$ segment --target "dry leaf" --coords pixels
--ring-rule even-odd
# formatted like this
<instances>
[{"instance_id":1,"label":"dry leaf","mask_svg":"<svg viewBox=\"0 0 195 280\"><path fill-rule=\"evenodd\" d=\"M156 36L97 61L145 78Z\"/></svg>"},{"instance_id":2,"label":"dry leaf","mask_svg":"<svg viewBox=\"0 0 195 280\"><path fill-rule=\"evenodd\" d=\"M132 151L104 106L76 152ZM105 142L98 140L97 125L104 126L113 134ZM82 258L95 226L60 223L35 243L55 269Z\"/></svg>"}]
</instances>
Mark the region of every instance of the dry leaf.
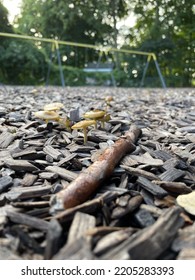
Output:
<instances>
[{"instance_id":1,"label":"dry leaf","mask_svg":"<svg viewBox=\"0 0 195 280\"><path fill-rule=\"evenodd\" d=\"M195 191L192 192L188 194L183 195L179 195L176 200L177 204L182 207L189 213L193 215L195 215Z\"/></svg>"}]
</instances>

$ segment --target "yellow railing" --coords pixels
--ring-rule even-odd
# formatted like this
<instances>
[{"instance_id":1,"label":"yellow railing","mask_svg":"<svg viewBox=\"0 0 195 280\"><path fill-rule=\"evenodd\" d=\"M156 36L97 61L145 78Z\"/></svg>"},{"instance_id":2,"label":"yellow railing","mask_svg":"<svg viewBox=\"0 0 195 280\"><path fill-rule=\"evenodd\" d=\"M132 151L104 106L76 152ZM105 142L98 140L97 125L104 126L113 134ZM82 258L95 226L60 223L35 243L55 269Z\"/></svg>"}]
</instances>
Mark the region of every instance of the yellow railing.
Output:
<instances>
[{"instance_id":1,"label":"yellow railing","mask_svg":"<svg viewBox=\"0 0 195 280\"><path fill-rule=\"evenodd\" d=\"M0 36L8 37L13 38L17 38L30 40L39 41L56 44L56 43L59 45L78 46L76 47L90 48L101 51L110 52L122 52L131 54L135 54L149 56L155 57L155 54L150 52L136 51L134 50L120 49L109 47L97 46L90 44L79 43L75 42L65 41L47 38L40 37L36 37L24 35L14 34L10 33L6 33L0 32Z\"/></svg>"}]
</instances>

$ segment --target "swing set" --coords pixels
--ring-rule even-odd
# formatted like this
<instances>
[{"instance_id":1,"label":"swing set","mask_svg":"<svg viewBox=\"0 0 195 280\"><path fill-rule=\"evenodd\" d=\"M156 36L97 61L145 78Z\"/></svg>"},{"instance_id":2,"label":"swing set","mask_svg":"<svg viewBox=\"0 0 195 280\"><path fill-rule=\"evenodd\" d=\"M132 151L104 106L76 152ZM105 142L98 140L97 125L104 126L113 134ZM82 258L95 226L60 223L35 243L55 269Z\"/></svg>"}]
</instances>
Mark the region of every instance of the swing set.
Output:
<instances>
[{"instance_id":1,"label":"swing set","mask_svg":"<svg viewBox=\"0 0 195 280\"><path fill-rule=\"evenodd\" d=\"M117 85L113 75L114 63L112 62L106 62L108 61L102 63L101 60L104 53L107 58L108 53L123 53L129 55L137 55L146 56L147 60L144 67L141 80L140 87L143 87L148 68L151 61L153 60L157 71L158 76L160 80L162 88L166 89L166 85L158 63L156 55L153 53L140 51L123 49L99 47L94 45L80 43L57 40L46 38L29 36L9 33L4 33L0 32L0 36L11 38L23 39L41 42L51 43L52 47L50 59L48 69L46 80L46 85L48 85L53 58L57 55L57 58L59 70L59 74L62 87L65 87L65 80L63 72L60 50L59 46L62 45L85 48L93 49L99 52L99 57L97 62L86 63L88 64L82 70L89 73L91 72L96 73L109 73L111 77L113 87Z\"/></svg>"}]
</instances>

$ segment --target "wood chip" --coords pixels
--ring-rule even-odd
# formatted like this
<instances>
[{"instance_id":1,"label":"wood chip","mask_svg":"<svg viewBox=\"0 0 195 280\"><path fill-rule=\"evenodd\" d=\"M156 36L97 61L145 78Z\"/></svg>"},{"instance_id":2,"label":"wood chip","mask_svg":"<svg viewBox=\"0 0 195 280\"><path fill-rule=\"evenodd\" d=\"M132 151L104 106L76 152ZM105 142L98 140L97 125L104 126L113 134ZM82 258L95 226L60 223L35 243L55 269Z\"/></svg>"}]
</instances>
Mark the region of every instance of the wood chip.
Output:
<instances>
[{"instance_id":1,"label":"wood chip","mask_svg":"<svg viewBox=\"0 0 195 280\"><path fill-rule=\"evenodd\" d=\"M0 134L0 148L2 149L6 148L12 143L15 138L15 135L9 132L6 131Z\"/></svg>"},{"instance_id":2,"label":"wood chip","mask_svg":"<svg viewBox=\"0 0 195 280\"><path fill-rule=\"evenodd\" d=\"M5 161L5 163L6 165L14 170L19 171L30 171L30 172L39 170L36 166L30 163L29 161L25 160L19 160L9 159Z\"/></svg>"},{"instance_id":3,"label":"wood chip","mask_svg":"<svg viewBox=\"0 0 195 280\"><path fill-rule=\"evenodd\" d=\"M106 235L104 236L106 237L101 238L99 242L98 241L93 251L95 255L99 256L100 255L104 253L111 248L118 245L119 244L124 241L131 236L131 235L134 231L130 228L129 229L125 229L113 232Z\"/></svg>"},{"instance_id":4,"label":"wood chip","mask_svg":"<svg viewBox=\"0 0 195 280\"><path fill-rule=\"evenodd\" d=\"M12 188L10 191L5 194L6 199L10 201L15 201L19 199L26 199L39 197L45 195L49 193L52 187L53 186L47 185L39 185L41 186L24 187L26 188L22 187Z\"/></svg>"},{"instance_id":5,"label":"wood chip","mask_svg":"<svg viewBox=\"0 0 195 280\"><path fill-rule=\"evenodd\" d=\"M113 209L111 217L113 219L118 219L124 216L129 213L133 212L135 209L139 207L141 203L143 198L141 197L143 196L137 195L139 196L132 197L129 201L127 206L125 207L117 206L117 207Z\"/></svg>"},{"instance_id":6,"label":"wood chip","mask_svg":"<svg viewBox=\"0 0 195 280\"><path fill-rule=\"evenodd\" d=\"M167 191L169 191L174 193L183 194L192 192L192 189L185 184L186 183L180 182L175 182L159 181L155 181L155 180L152 182L160 186Z\"/></svg>"},{"instance_id":7,"label":"wood chip","mask_svg":"<svg viewBox=\"0 0 195 280\"><path fill-rule=\"evenodd\" d=\"M139 168L135 168L124 165L120 165L120 167L125 169L128 173L134 176L138 176L139 178L139 176L144 177L150 180L158 180L158 176L157 176L150 172L143 170Z\"/></svg>"},{"instance_id":8,"label":"wood chip","mask_svg":"<svg viewBox=\"0 0 195 280\"><path fill-rule=\"evenodd\" d=\"M136 233L129 238L120 245L115 247L114 249L104 255L104 259L123 259L127 258L127 254L129 254L129 257L134 260L144 259L147 260L153 260L158 258L169 246L173 240L178 231L183 225L183 220L180 216L181 209L174 207L173 208L166 210L153 225L146 228Z\"/></svg>"},{"instance_id":9,"label":"wood chip","mask_svg":"<svg viewBox=\"0 0 195 280\"><path fill-rule=\"evenodd\" d=\"M45 170L56 174L60 176L62 178L70 182L76 179L78 175L74 172L68 170L57 166L49 166L45 168Z\"/></svg>"},{"instance_id":10,"label":"wood chip","mask_svg":"<svg viewBox=\"0 0 195 280\"><path fill-rule=\"evenodd\" d=\"M52 258L58 251L60 247L60 239L62 232L62 228L58 221L54 219L53 219L49 222L48 229L46 238L46 242L47 242L44 254L44 259L48 260Z\"/></svg>"},{"instance_id":11,"label":"wood chip","mask_svg":"<svg viewBox=\"0 0 195 280\"><path fill-rule=\"evenodd\" d=\"M51 146L50 145L46 145L43 149L43 150L47 155L51 156L54 160L59 161L63 156L63 155L59 150L55 149Z\"/></svg>"},{"instance_id":12,"label":"wood chip","mask_svg":"<svg viewBox=\"0 0 195 280\"><path fill-rule=\"evenodd\" d=\"M5 177L0 178L0 193L1 193L9 189L10 185L11 187L13 183L13 181L12 177L8 176L3 176Z\"/></svg>"},{"instance_id":13,"label":"wood chip","mask_svg":"<svg viewBox=\"0 0 195 280\"><path fill-rule=\"evenodd\" d=\"M26 173L22 181L21 180L21 185L25 186L29 186L33 185L33 184L37 179L38 176L34 174L30 173Z\"/></svg>"},{"instance_id":14,"label":"wood chip","mask_svg":"<svg viewBox=\"0 0 195 280\"><path fill-rule=\"evenodd\" d=\"M164 189L153 183L147 179L143 177L139 176L139 177L137 181L141 186L151 193L157 197L163 197L167 195L168 194Z\"/></svg>"},{"instance_id":15,"label":"wood chip","mask_svg":"<svg viewBox=\"0 0 195 280\"><path fill-rule=\"evenodd\" d=\"M28 215L16 212L8 210L6 213L8 218L13 222L20 224L23 224L36 229L43 231L47 231L48 229L48 225L49 223L43 220L38 218L32 217Z\"/></svg>"},{"instance_id":16,"label":"wood chip","mask_svg":"<svg viewBox=\"0 0 195 280\"><path fill-rule=\"evenodd\" d=\"M70 243L74 243L76 239L78 239L83 236L84 237L86 237L86 233L89 229L94 227L96 222L95 217L91 216L93 215L84 214L86 213L77 212L74 217L73 221L70 228L68 237L67 242Z\"/></svg>"},{"instance_id":17,"label":"wood chip","mask_svg":"<svg viewBox=\"0 0 195 280\"><path fill-rule=\"evenodd\" d=\"M184 176L185 175L185 171L176 169L177 168L172 168L168 170L163 173L159 176L162 181L168 181L172 182Z\"/></svg>"}]
</instances>

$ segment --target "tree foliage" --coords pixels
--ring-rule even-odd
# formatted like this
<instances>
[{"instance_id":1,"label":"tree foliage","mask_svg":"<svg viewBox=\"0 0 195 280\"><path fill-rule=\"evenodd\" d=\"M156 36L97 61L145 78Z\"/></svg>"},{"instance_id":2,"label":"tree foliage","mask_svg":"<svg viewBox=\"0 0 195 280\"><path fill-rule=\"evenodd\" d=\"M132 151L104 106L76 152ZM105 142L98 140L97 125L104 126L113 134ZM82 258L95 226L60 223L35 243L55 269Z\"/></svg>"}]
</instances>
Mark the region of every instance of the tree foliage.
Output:
<instances>
[{"instance_id":1,"label":"tree foliage","mask_svg":"<svg viewBox=\"0 0 195 280\"><path fill-rule=\"evenodd\" d=\"M81 0L65 0L23 0L22 5L22 10L21 15L18 19L19 30L26 34L33 35L36 33L44 37L53 38L57 38L63 40L93 44L113 44L113 36L116 26L114 26L115 21L123 17L127 14L128 10L127 0Z\"/></svg>"},{"instance_id":2,"label":"tree foliage","mask_svg":"<svg viewBox=\"0 0 195 280\"><path fill-rule=\"evenodd\" d=\"M1 32L11 32L13 31L12 27L9 22L8 19L8 11L3 5L1 1L0 2L0 28Z\"/></svg>"},{"instance_id":3,"label":"tree foliage","mask_svg":"<svg viewBox=\"0 0 195 280\"><path fill-rule=\"evenodd\" d=\"M119 38L122 34L117 24L120 20L125 18L133 11L136 17L136 23L134 27L129 29L128 35L126 35L124 48L153 52L157 54L157 58L168 86L191 86L195 81L194 57L195 29L193 20L194 13L192 0L148 0L147 5L145 0L61 0L23 0L21 13L15 22L16 29L9 24L7 17L8 13L0 0L0 30L3 32L15 32L38 37L43 37L88 44L118 47L117 44ZM50 44L45 45L4 38L0 37L1 42L0 47L0 79L8 82L17 83L31 82L36 83L38 76L42 77L46 76L46 63L49 59L51 50ZM120 64L125 73L120 72L119 66L117 69L116 74L120 81L119 85L138 85L140 81L143 70L143 57L137 56L130 56L126 57L120 53L115 56L116 65ZM64 64L71 67L78 67L82 68L87 61L97 61L99 53L89 49L85 50L81 48L64 46L60 46L62 60L67 62ZM148 75L153 77L158 75L154 66L151 64ZM152 79L152 85L158 85ZM69 68L73 74L73 68ZM72 76L77 77L76 72ZM27 73L33 72L32 76ZM19 67L23 68L21 73ZM57 64L57 59L53 62Z\"/></svg>"},{"instance_id":4,"label":"tree foliage","mask_svg":"<svg viewBox=\"0 0 195 280\"><path fill-rule=\"evenodd\" d=\"M12 84L39 84L40 80L44 78L45 61L45 57L43 53L31 42L22 40L3 37L0 37L0 82ZM0 1L0 17L1 19L0 24L0 28L1 32L13 33L13 29L8 20L8 12L7 10Z\"/></svg>"},{"instance_id":5,"label":"tree foliage","mask_svg":"<svg viewBox=\"0 0 195 280\"><path fill-rule=\"evenodd\" d=\"M132 4L134 8L134 12L137 17L137 21L135 27L131 30L129 38L133 41L135 46L142 50L155 52L157 54L161 67L169 85L174 86L188 86L192 84L193 74L195 70L194 66L195 64L194 56L195 30L193 18L194 18L193 4L191 0L183 0L179 1L175 0L149 0L145 6L145 0L132 0Z\"/></svg>"}]
</instances>

